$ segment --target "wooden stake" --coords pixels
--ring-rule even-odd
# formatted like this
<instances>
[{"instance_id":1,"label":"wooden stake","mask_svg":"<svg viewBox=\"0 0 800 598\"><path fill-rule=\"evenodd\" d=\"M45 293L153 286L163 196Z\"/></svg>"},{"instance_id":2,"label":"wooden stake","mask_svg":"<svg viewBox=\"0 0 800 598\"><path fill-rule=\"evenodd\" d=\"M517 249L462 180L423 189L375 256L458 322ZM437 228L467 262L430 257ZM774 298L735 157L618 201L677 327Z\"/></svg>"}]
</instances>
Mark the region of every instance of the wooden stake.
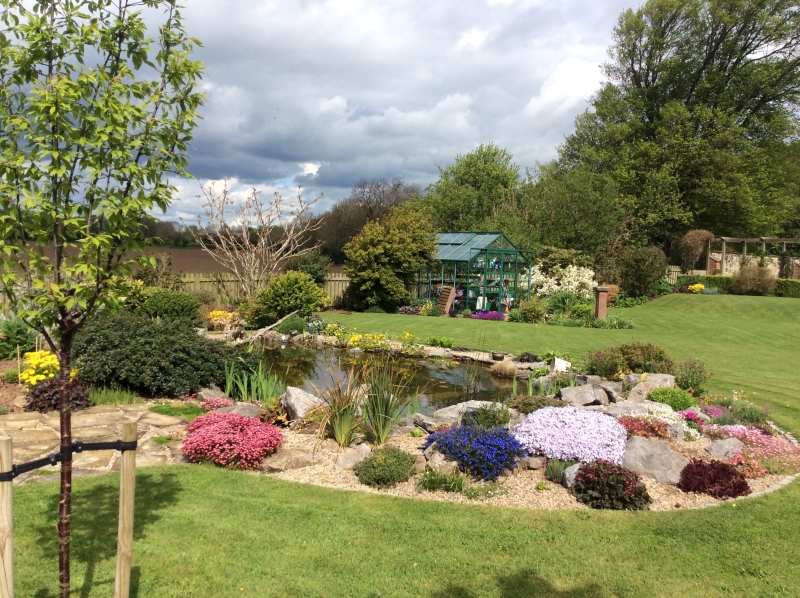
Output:
<instances>
[{"instance_id":1,"label":"wooden stake","mask_svg":"<svg viewBox=\"0 0 800 598\"><path fill-rule=\"evenodd\" d=\"M121 473L119 507L119 520L116 576L114 598L129 598L132 555L135 482L136 451L131 450L122 452L121 459ZM122 428L122 442L130 442L136 440L137 432L137 422L125 422Z\"/></svg>"},{"instance_id":2,"label":"wooden stake","mask_svg":"<svg viewBox=\"0 0 800 598\"><path fill-rule=\"evenodd\" d=\"M0 482L0 598L13 598L14 594L13 581L13 546L12 481ZM0 472L9 472L12 468L12 439L7 437L0 437Z\"/></svg>"}]
</instances>

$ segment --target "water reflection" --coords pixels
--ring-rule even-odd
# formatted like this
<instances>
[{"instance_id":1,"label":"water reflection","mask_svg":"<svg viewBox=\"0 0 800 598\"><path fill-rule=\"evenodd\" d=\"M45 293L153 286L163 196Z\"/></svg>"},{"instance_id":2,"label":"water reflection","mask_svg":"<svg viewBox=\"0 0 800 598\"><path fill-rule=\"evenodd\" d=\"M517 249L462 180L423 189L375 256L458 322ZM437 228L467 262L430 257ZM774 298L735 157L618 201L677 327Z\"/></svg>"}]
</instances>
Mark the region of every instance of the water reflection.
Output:
<instances>
[{"instance_id":1,"label":"water reflection","mask_svg":"<svg viewBox=\"0 0 800 598\"><path fill-rule=\"evenodd\" d=\"M399 368L412 378L411 386L421 390L420 412L429 416L435 410L467 400L506 400L511 394L513 384L510 380L493 377L488 369L478 364L463 364L453 365L450 361L407 358L392 359L393 367ZM385 363L386 356L374 356L354 357L341 350L330 349L318 350L295 346L289 346L284 348L264 348L262 356L265 366L282 379L286 385L298 387L316 394L334 381L342 378L354 369L361 366L366 362Z\"/></svg>"}]
</instances>

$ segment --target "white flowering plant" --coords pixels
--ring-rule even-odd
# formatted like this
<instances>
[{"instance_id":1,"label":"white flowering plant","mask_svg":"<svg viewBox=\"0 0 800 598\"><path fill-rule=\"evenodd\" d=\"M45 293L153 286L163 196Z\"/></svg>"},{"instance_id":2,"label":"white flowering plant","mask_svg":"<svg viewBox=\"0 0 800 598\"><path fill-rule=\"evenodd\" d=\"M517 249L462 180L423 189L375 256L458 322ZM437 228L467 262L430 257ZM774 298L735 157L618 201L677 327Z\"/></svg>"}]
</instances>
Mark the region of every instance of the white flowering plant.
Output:
<instances>
[{"instance_id":1,"label":"white flowering plant","mask_svg":"<svg viewBox=\"0 0 800 598\"><path fill-rule=\"evenodd\" d=\"M525 289L526 286L538 296L544 299L550 298L559 291L570 291L579 297L590 299L597 284L594 278L594 273L591 269L572 265L562 268L554 269L551 277L544 273L541 264L536 264L527 275L520 277L520 286Z\"/></svg>"}]
</instances>

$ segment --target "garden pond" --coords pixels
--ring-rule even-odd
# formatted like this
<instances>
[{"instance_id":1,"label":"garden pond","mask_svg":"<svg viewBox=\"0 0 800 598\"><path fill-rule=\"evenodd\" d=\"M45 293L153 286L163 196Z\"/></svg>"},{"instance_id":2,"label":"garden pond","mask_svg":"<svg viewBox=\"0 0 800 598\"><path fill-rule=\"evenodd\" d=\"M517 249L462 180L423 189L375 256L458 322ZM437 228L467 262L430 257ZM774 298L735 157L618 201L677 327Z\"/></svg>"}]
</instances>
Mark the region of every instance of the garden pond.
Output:
<instances>
[{"instance_id":1,"label":"garden pond","mask_svg":"<svg viewBox=\"0 0 800 598\"><path fill-rule=\"evenodd\" d=\"M419 411L428 416L438 409L469 400L505 400L511 396L514 383L509 379L494 377L486 366L476 363L461 363L446 359L433 359L375 356L366 355L357 357L336 349L320 350L294 346L282 348L263 348L264 365L287 385L300 388L320 396L333 381L344 379L353 370L368 363L384 365L389 358L393 367L405 372L412 380L411 387L420 390Z\"/></svg>"}]
</instances>

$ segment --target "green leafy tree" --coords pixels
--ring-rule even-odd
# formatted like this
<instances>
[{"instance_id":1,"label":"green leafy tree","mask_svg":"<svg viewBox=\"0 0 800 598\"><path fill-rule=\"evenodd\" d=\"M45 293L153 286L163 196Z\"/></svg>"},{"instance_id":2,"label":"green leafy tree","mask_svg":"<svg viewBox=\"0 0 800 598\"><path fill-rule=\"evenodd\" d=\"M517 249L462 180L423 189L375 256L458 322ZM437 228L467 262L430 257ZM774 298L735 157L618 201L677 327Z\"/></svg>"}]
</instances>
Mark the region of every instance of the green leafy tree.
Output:
<instances>
[{"instance_id":1,"label":"green leafy tree","mask_svg":"<svg viewBox=\"0 0 800 598\"><path fill-rule=\"evenodd\" d=\"M329 269L332 263L331 258L321 252L318 248L308 253L292 257L284 264L284 270L302 272L309 275L317 285L324 285L326 281Z\"/></svg>"},{"instance_id":2,"label":"green leafy tree","mask_svg":"<svg viewBox=\"0 0 800 598\"><path fill-rule=\"evenodd\" d=\"M394 208L382 222L370 222L344 248L345 258L344 271L351 280L348 290L347 300L354 309L364 309L376 306L392 313L411 298L409 287L419 272L424 272L433 264L436 240L434 229L425 214L411 209Z\"/></svg>"},{"instance_id":3,"label":"green leafy tree","mask_svg":"<svg viewBox=\"0 0 800 598\"><path fill-rule=\"evenodd\" d=\"M0 267L3 291L16 313L41 334L59 360L62 389L69 381L73 340L78 330L99 307L117 304L116 276L130 273L131 255L142 247L141 224L155 208L166 210L174 190L165 177L166 173L187 174L187 146L203 99L195 86L202 73L201 64L189 58L198 41L186 35L175 0L40 0L30 3L13 0L0 0L0 129ZM69 555L71 498L71 414L67 395L61 401L61 493L58 518L60 595L65 598L70 594ZM164 11L156 39L149 39L141 8Z\"/></svg>"}]
</instances>

